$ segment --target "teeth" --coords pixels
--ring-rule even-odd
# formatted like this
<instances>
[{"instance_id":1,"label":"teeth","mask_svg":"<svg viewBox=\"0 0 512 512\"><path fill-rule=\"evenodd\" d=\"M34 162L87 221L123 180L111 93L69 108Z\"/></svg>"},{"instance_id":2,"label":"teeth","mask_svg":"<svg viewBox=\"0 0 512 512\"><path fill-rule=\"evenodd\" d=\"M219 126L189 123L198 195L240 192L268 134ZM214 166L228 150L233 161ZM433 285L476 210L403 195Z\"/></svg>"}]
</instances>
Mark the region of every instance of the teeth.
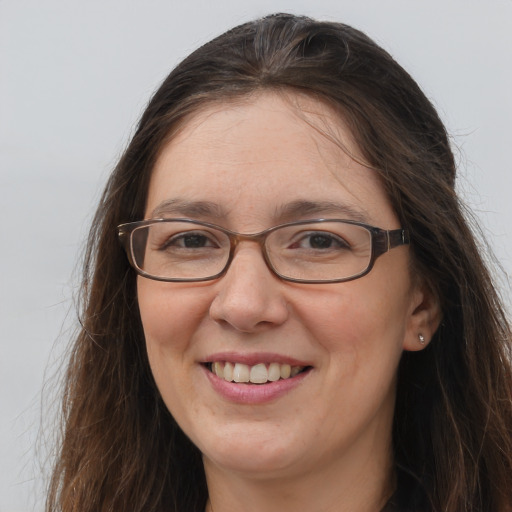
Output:
<instances>
[{"instance_id":1,"label":"teeth","mask_svg":"<svg viewBox=\"0 0 512 512\"><path fill-rule=\"evenodd\" d=\"M301 369L300 367L294 366L295 367L291 367L290 372L290 377L294 377L295 376L299 373L300 373Z\"/></svg>"},{"instance_id":2,"label":"teeth","mask_svg":"<svg viewBox=\"0 0 512 512\"><path fill-rule=\"evenodd\" d=\"M283 373L281 369L281 366L287 366L289 369L289 365L281 365L277 363L272 363L269 365L268 374L268 380L272 382L278 380L282 377L282 378L286 378L286 376L282 376Z\"/></svg>"},{"instance_id":3,"label":"teeth","mask_svg":"<svg viewBox=\"0 0 512 512\"><path fill-rule=\"evenodd\" d=\"M227 381L233 381L233 366L230 362L226 362L223 369L223 375L222 375L218 373L217 374L220 378L224 378ZM223 364L218 362L219 366Z\"/></svg>"},{"instance_id":4,"label":"teeth","mask_svg":"<svg viewBox=\"0 0 512 512\"><path fill-rule=\"evenodd\" d=\"M269 380L268 377L268 370L264 364L258 364L251 367L249 379L251 383L265 383Z\"/></svg>"},{"instance_id":5,"label":"teeth","mask_svg":"<svg viewBox=\"0 0 512 512\"><path fill-rule=\"evenodd\" d=\"M241 383L245 382L249 382L250 376L249 368L248 366L244 364L237 363L234 365L233 376L233 381Z\"/></svg>"},{"instance_id":6,"label":"teeth","mask_svg":"<svg viewBox=\"0 0 512 512\"><path fill-rule=\"evenodd\" d=\"M224 365L218 362L214 362L216 363L213 363L212 370L218 377L223 378L224 378Z\"/></svg>"},{"instance_id":7,"label":"teeth","mask_svg":"<svg viewBox=\"0 0 512 512\"><path fill-rule=\"evenodd\" d=\"M270 363L268 366L262 363L251 366L242 363L220 362L214 362L211 366L211 371L216 374L219 378L223 379L229 382L263 384L269 382L274 382L280 379L286 379L294 377L302 371L305 367L299 366L291 366L288 364Z\"/></svg>"},{"instance_id":8,"label":"teeth","mask_svg":"<svg viewBox=\"0 0 512 512\"><path fill-rule=\"evenodd\" d=\"M287 364L283 364L285 365L281 365L280 370L280 376L282 379L286 379L290 377L291 373L291 366Z\"/></svg>"}]
</instances>

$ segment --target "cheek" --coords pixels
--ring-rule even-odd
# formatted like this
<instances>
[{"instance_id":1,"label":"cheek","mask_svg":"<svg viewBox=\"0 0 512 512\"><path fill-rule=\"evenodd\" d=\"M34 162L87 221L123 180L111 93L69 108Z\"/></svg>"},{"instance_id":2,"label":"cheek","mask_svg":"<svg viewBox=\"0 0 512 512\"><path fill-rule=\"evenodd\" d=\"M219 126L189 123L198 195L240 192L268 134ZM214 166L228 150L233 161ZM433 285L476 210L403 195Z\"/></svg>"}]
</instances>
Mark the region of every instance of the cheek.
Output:
<instances>
[{"instance_id":1,"label":"cheek","mask_svg":"<svg viewBox=\"0 0 512 512\"><path fill-rule=\"evenodd\" d=\"M332 362L343 366L351 375L360 371L369 372L374 371L385 372L394 371L401 354L406 330L407 316L407 287L383 286L378 294L373 280L368 276L362 279L342 284L332 289L312 291L310 300L302 305L298 314L313 337L323 348L326 355L333 358Z\"/></svg>"},{"instance_id":2,"label":"cheek","mask_svg":"<svg viewBox=\"0 0 512 512\"><path fill-rule=\"evenodd\" d=\"M137 288L139 306L149 362L154 379L164 402L173 415L182 416L188 405L182 398L189 396L187 388L191 369L195 366L194 351L194 338L208 312L208 298L201 287L183 287L170 283L163 283L139 277Z\"/></svg>"},{"instance_id":3,"label":"cheek","mask_svg":"<svg viewBox=\"0 0 512 512\"><path fill-rule=\"evenodd\" d=\"M194 334L199 328L208 314L210 297L205 287L186 287L179 285L154 281L139 277L137 288L139 306L149 359L153 369L160 364L171 365L172 361L169 356L184 358L187 354L187 348L191 345Z\"/></svg>"}]
</instances>

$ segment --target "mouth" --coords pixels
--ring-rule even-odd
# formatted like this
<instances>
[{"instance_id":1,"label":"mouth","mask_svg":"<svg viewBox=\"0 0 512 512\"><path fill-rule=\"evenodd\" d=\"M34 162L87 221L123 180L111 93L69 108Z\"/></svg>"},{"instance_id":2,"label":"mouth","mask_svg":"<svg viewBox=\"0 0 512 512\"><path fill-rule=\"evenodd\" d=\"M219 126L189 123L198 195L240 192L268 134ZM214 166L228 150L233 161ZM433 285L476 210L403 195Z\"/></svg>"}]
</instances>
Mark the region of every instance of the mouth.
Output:
<instances>
[{"instance_id":1,"label":"mouth","mask_svg":"<svg viewBox=\"0 0 512 512\"><path fill-rule=\"evenodd\" d=\"M277 362L265 363L260 363L252 365L236 362L226 361L204 362L204 366L212 373L224 381L244 384L258 384L263 385L268 383L291 379L301 374L311 370L312 366L294 366L287 364L281 364Z\"/></svg>"}]
</instances>

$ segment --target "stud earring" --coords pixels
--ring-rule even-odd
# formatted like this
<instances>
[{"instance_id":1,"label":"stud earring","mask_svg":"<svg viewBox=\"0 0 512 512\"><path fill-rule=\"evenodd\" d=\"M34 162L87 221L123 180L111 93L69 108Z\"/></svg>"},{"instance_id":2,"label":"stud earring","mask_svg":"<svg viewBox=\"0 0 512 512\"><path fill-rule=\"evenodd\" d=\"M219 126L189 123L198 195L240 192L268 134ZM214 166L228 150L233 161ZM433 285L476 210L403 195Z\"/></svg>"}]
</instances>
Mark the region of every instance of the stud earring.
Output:
<instances>
[{"instance_id":1,"label":"stud earring","mask_svg":"<svg viewBox=\"0 0 512 512\"><path fill-rule=\"evenodd\" d=\"M423 335L421 334L418 335L419 343L423 345L425 344L425 339Z\"/></svg>"}]
</instances>

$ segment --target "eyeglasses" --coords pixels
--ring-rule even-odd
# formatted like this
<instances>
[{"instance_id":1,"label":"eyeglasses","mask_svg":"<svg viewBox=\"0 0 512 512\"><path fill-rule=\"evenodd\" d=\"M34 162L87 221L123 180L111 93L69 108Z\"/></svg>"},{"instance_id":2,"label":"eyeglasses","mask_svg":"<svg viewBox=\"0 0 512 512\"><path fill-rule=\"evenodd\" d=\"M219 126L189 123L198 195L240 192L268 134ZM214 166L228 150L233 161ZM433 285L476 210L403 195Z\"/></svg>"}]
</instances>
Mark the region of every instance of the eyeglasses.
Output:
<instances>
[{"instance_id":1,"label":"eyeglasses","mask_svg":"<svg viewBox=\"0 0 512 512\"><path fill-rule=\"evenodd\" d=\"M186 219L154 219L118 225L118 236L126 251L130 263L139 275L155 280L175 282L196 282L217 279L225 273L233 259L237 246L242 242L254 242L259 244L265 261L269 269L283 280L302 283L329 283L349 281L366 275L372 268L377 258L394 247L410 244L409 233L404 229L386 230L350 220L320 219L293 222L279 225L254 234L240 234L210 223Z\"/></svg>"}]
</instances>

